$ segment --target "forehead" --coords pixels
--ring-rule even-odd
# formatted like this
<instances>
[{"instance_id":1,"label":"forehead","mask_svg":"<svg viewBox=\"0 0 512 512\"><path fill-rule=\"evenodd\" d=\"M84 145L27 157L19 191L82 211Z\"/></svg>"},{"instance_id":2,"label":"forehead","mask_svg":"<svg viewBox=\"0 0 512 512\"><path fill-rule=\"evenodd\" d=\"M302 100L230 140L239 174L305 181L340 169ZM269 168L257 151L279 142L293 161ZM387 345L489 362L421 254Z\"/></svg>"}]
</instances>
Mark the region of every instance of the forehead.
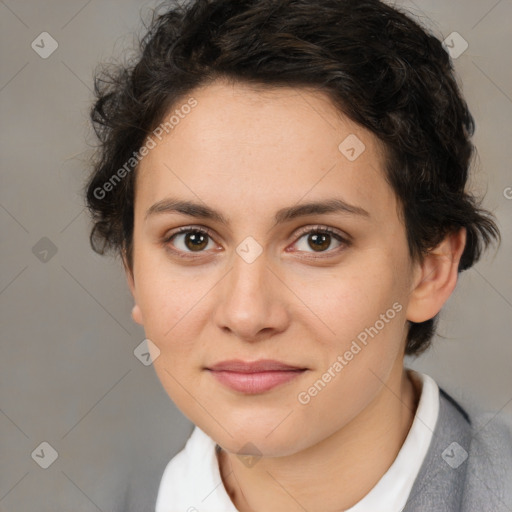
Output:
<instances>
[{"instance_id":1,"label":"forehead","mask_svg":"<svg viewBox=\"0 0 512 512\"><path fill-rule=\"evenodd\" d=\"M325 94L308 89L296 88L273 88L218 82L195 90L175 104L164 120L174 113L181 114L174 117L175 123L158 137L151 136L156 145L142 160L138 170L136 201L148 207L169 195L204 201L219 210L233 205L235 209L257 204L272 211L306 199L315 200L336 193L347 202L371 210L394 209L395 197L384 177L384 148L376 136L339 112ZM186 104L195 104L193 108L179 109Z\"/></svg>"}]
</instances>

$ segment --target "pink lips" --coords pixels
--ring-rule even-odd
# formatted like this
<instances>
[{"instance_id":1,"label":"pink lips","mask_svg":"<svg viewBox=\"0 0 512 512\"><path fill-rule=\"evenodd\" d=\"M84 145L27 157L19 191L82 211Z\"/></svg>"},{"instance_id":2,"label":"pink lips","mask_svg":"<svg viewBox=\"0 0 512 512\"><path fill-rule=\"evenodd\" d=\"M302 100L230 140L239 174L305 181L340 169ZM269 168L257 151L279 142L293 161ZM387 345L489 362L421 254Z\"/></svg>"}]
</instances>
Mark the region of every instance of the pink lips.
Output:
<instances>
[{"instance_id":1,"label":"pink lips","mask_svg":"<svg viewBox=\"0 0 512 512\"><path fill-rule=\"evenodd\" d=\"M248 394L255 394L267 391L279 385L290 381L302 374L307 369L289 365L275 360L261 360L253 362L246 362L239 360L224 361L207 368L217 380L233 390Z\"/></svg>"}]
</instances>

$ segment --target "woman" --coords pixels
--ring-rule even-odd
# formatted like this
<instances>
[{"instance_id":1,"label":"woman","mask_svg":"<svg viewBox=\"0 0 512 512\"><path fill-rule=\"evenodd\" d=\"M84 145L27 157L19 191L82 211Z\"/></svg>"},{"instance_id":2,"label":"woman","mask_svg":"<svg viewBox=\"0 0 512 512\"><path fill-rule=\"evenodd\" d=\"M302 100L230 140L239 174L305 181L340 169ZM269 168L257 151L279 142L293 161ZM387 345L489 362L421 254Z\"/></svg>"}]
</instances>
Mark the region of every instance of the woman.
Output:
<instances>
[{"instance_id":1,"label":"woman","mask_svg":"<svg viewBox=\"0 0 512 512\"><path fill-rule=\"evenodd\" d=\"M512 460L507 430L496 421L483 431L473 428L473 419L427 375L404 368L404 355L422 353L434 335L437 315L455 288L458 273L472 266L499 232L492 218L465 189L472 149L473 120L457 86L450 59L441 42L400 11L378 1L303 0L287 1L196 0L181 8L172 4L150 26L137 63L97 79L97 99L91 115L102 145L86 194L95 222L90 241L96 250L114 249L121 254L134 301L133 319L144 327L155 370L170 398L196 426L184 450L170 461L144 505L159 512L192 511L334 511L505 510L511 503L507 484ZM126 497L123 510L136 510L134 495Z\"/></svg>"}]
</instances>

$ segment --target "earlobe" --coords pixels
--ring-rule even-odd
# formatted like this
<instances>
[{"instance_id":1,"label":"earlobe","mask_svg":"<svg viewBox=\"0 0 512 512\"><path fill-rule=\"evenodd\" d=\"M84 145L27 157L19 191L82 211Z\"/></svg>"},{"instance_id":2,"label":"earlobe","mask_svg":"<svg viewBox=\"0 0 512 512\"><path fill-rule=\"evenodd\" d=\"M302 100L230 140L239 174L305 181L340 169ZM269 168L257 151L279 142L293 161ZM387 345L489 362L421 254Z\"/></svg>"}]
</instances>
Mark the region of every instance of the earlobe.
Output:
<instances>
[{"instance_id":1,"label":"earlobe","mask_svg":"<svg viewBox=\"0 0 512 512\"><path fill-rule=\"evenodd\" d=\"M406 318L410 321L417 323L426 321L434 317L441 309L450 296L456 286L459 262L465 247L466 237L466 231L464 227L458 231L447 234L442 242L425 256L423 262L417 264L418 266L409 301Z\"/></svg>"},{"instance_id":2,"label":"earlobe","mask_svg":"<svg viewBox=\"0 0 512 512\"><path fill-rule=\"evenodd\" d=\"M143 325L143 322L142 313L139 306L137 304L132 308L132 312L131 315L133 320L137 323L141 325Z\"/></svg>"}]
</instances>

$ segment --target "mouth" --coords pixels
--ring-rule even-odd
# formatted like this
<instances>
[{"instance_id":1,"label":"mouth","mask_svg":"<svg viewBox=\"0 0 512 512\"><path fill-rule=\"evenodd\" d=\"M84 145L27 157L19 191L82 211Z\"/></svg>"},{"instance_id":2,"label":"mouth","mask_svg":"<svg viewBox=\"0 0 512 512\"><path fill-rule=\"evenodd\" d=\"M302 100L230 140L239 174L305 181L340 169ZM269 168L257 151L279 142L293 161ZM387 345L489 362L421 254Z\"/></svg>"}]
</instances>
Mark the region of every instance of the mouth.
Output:
<instances>
[{"instance_id":1,"label":"mouth","mask_svg":"<svg viewBox=\"0 0 512 512\"><path fill-rule=\"evenodd\" d=\"M265 392L295 379L308 370L307 368L287 364L279 361L271 360L261 360L252 362L248 362L239 360L230 360L221 362L205 369L222 384L233 390L246 394L257 394Z\"/></svg>"}]
</instances>

